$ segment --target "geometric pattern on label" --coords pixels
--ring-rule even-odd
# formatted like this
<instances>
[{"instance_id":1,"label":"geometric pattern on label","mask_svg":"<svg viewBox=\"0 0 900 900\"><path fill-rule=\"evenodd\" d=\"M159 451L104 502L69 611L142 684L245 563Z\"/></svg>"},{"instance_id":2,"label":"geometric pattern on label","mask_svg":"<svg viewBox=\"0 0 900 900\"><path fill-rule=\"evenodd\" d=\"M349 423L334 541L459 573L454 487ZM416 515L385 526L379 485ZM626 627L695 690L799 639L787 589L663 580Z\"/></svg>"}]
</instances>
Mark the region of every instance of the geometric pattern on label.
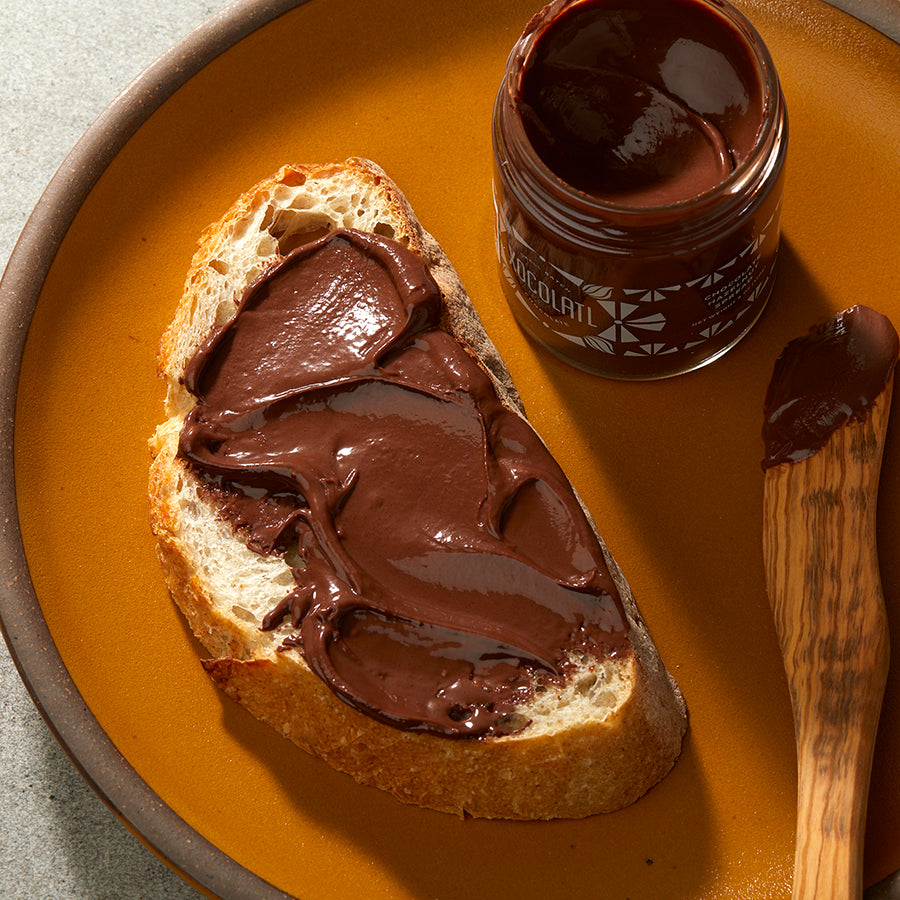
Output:
<instances>
[{"instance_id":1,"label":"geometric pattern on label","mask_svg":"<svg viewBox=\"0 0 900 900\"><path fill-rule=\"evenodd\" d=\"M607 285L589 283L565 271L548 260L543 259L553 270L597 303L612 321L595 334L581 335L557 332L558 336L572 342L610 355L627 356L659 356L683 351L702 344L711 338L734 327L754 309L761 294L767 289L774 261L761 273L759 252L780 212L780 202L761 232L739 253L712 271L685 283L651 288L617 288ZM699 290L709 313L708 319L696 323L696 339L676 345L665 341L662 334L667 323L665 308L684 289Z\"/></svg>"},{"instance_id":2,"label":"geometric pattern on label","mask_svg":"<svg viewBox=\"0 0 900 900\"><path fill-rule=\"evenodd\" d=\"M545 289L539 272L551 273L578 293L587 306L596 305L600 319L594 334L574 334L561 330L559 318L541 321L543 326L567 341L613 356L659 356L691 349L735 327L756 308L758 300L771 283L775 259L763 270L759 250L771 235L777 240L780 200L763 228L739 253L716 268L684 283L650 287L624 288L606 284L596 284L563 269L530 244L507 218L501 204L497 209L497 247L502 259L504 242L514 271L526 266L519 274L516 293L525 308L533 313L546 307L546 301L535 295L529 302L525 296L536 293L533 284L521 283L534 277L534 283ZM705 312L693 325L693 338L676 344L666 339L666 306L684 290L701 295ZM594 315L583 312L581 303L576 303L578 323L593 322Z\"/></svg>"}]
</instances>

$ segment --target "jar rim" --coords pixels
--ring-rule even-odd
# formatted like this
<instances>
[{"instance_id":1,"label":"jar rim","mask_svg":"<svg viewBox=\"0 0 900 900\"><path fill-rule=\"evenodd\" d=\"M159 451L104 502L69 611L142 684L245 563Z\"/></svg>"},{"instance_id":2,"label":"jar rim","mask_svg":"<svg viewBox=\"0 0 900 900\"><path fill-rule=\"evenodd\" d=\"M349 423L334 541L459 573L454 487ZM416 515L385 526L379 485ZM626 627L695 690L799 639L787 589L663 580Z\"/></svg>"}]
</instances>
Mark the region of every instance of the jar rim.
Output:
<instances>
[{"instance_id":1,"label":"jar rim","mask_svg":"<svg viewBox=\"0 0 900 900\"><path fill-rule=\"evenodd\" d=\"M740 199L746 189L758 180L758 173L765 168L769 150L786 127L786 111L779 79L770 51L753 23L728 0L693 0L693 2L721 13L740 34L754 63L761 88L761 124L750 152L722 179L710 188L695 195L669 203L640 205L615 202L576 188L554 172L535 151L515 110L515 103L520 77L538 39L558 14L589 0L553 0L533 16L509 54L505 75L498 94L494 120L505 115L504 127L515 129L518 144L529 149L528 166L540 177L541 187L553 189L561 205L587 216L605 215L628 227L650 218L660 222L683 216L686 211L701 210Z\"/></svg>"}]
</instances>

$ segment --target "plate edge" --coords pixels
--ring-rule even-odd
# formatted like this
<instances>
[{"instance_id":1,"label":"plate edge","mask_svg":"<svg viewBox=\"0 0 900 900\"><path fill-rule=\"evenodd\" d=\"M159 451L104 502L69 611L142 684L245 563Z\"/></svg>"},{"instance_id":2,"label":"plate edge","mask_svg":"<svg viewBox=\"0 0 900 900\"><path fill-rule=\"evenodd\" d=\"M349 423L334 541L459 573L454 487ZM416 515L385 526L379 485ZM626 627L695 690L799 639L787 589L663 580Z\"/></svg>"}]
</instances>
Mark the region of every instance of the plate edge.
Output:
<instances>
[{"instance_id":1,"label":"plate edge","mask_svg":"<svg viewBox=\"0 0 900 900\"><path fill-rule=\"evenodd\" d=\"M17 670L31 698L57 741L94 791L132 833L185 880L213 896L237 900L293 900L287 895L227 856L171 810L117 750L83 701L60 657L43 617L31 582L20 531L14 479L14 431L19 374L29 327L45 280L62 241L88 194L125 144L166 99L215 58L274 19L309 0L238 0L203 22L143 70L94 120L60 165L35 206L15 244L0 281L0 455L0 471L8 475L0 480L0 629ZM87 748L92 764L84 762Z\"/></svg>"}]
</instances>

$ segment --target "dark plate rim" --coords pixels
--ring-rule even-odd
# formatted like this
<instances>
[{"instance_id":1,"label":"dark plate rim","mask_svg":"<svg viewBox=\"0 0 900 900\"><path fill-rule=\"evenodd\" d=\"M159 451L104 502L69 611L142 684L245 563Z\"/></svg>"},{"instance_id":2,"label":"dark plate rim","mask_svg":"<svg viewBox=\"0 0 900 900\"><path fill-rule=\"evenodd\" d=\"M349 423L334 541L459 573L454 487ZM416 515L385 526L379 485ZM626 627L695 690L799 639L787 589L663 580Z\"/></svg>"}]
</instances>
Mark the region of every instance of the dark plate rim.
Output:
<instances>
[{"instance_id":1,"label":"dark plate rim","mask_svg":"<svg viewBox=\"0 0 900 900\"><path fill-rule=\"evenodd\" d=\"M154 793L114 746L81 697L52 640L30 578L20 532L14 480L14 436L16 396L26 337L45 279L65 235L91 189L132 135L169 96L223 52L274 19L308 0L238 0L190 32L127 86L85 132L50 181L16 242L0 284L0 462L0 501L0 626L14 662L30 696L59 743L94 790L129 829L186 880L212 895L230 900L290 900L289 896L228 857L180 818Z\"/></svg>"},{"instance_id":2,"label":"dark plate rim","mask_svg":"<svg viewBox=\"0 0 900 900\"><path fill-rule=\"evenodd\" d=\"M133 833L189 882L224 900L290 900L289 896L231 859L182 820L153 792L115 747L83 701L52 640L30 578L20 532L14 478L14 436L16 393L27 334L44 282L57 251L88 193L131 136L167 98L219 55L267 23L309 0L239 0L202 24L155 61L117 97L93 123L66 158L46 188L17 241L0 283L0 458L0 501L0 626L12 658L31 697L58 741L93 789ZM900 43L900 3L896 0L831 0L830 4ZM866 897L889 897L885 890L900 882L900 872L866 892Z\"/></svg>"}]
</instances>

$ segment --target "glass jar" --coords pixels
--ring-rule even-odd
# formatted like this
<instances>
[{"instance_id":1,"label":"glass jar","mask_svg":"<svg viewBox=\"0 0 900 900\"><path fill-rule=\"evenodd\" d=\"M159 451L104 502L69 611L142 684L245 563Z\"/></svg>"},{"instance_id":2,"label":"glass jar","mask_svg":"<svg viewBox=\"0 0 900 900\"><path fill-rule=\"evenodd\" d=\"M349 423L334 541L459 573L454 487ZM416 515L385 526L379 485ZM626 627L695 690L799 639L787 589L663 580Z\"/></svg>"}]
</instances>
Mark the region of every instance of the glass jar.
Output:
<instances>
[{"instance_id":1,"label":"glass jar","mask_svg":"<svg viewBox=\"0 0 900 900\"><path fill-rule=\"evenodd\" d=\"M739 11L719 0L554 0L532 20L511 52L494 108L493 133L497 249L507 297L520 326L531 336L570 363L601 375L623 379L663 378L693 370L721 356L751 329L766 305L774 284L788 134L786 108L773 61L759 34ZM559 175L538 151L523 117L534 115L523 103L523 80L538 66L533 57L549 27L576 9L581 17L627 11L616 20L615 39L624 41L614 65L638 66L637 75L663 79L663 91L685 107L707 106L698 112L722 134L728 147L730 171L695 194L667 196L660 202L632 191L594 191ZM595 32L580 23L577 30L581 46ZM640 29L670 29L662 41ZM642 54L652 56L640 70Z\"/></svg>"}]
</instances>

